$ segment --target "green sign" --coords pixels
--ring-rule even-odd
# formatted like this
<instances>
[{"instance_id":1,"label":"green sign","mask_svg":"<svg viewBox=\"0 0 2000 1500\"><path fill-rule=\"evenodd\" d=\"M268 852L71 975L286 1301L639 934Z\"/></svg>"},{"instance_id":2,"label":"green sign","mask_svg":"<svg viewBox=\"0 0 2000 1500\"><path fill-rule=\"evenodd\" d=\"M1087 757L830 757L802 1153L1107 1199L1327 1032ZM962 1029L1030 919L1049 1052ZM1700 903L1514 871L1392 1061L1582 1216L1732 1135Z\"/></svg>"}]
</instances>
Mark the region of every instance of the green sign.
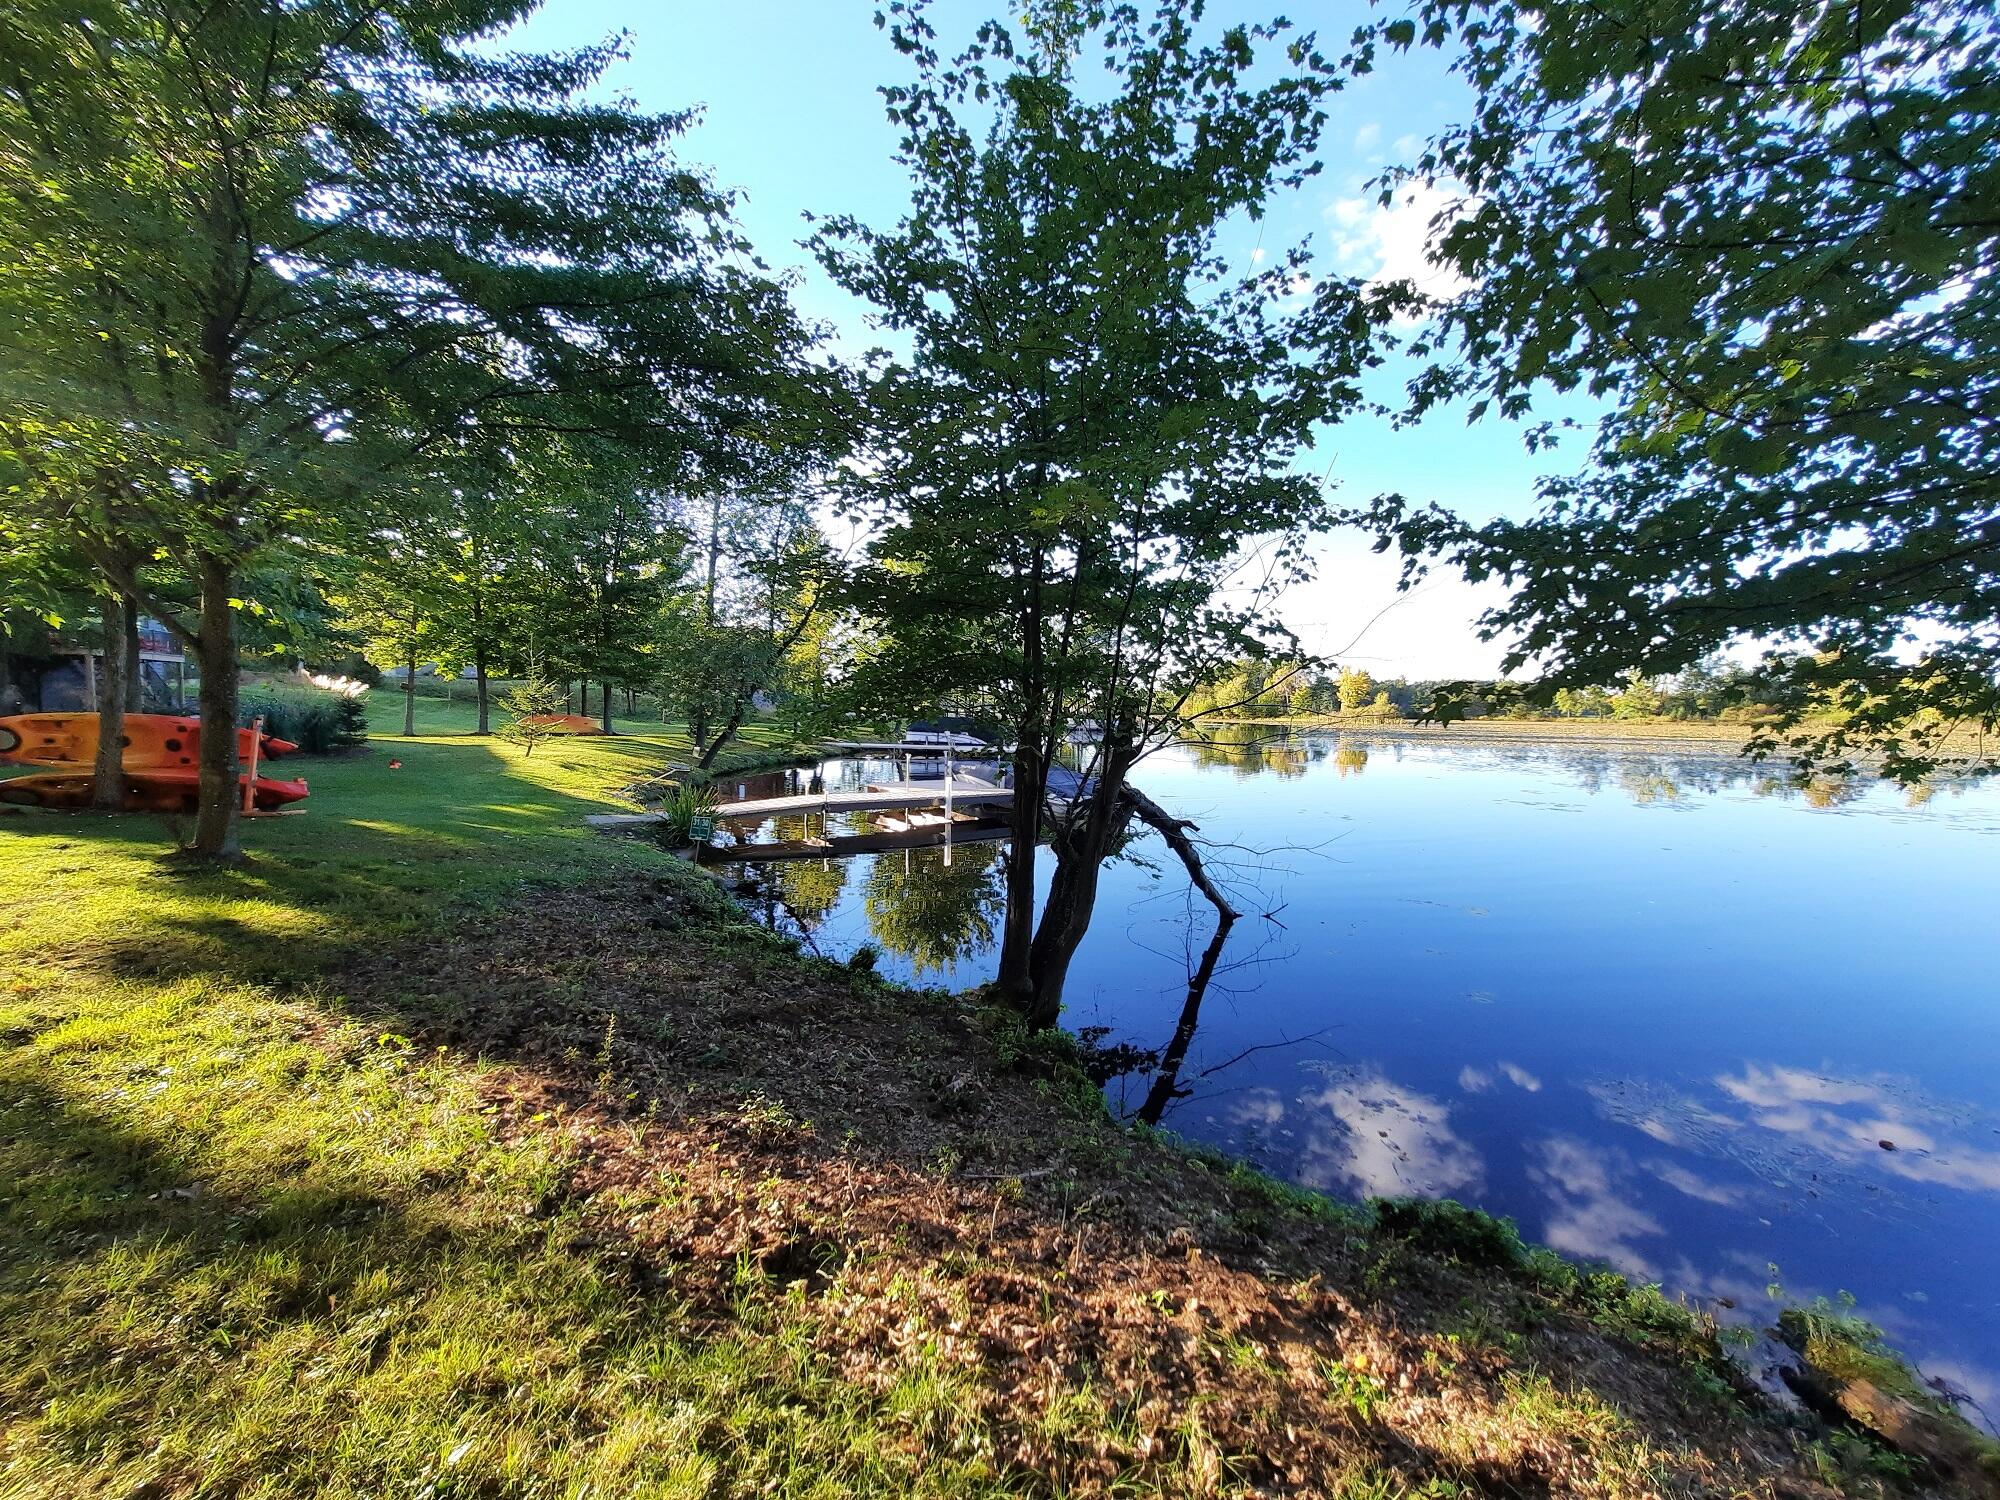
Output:
<instances>
[{"instance_id":1,"label":"green sign","mask_svg":"<svg viewBox=\"0 0 2000 1500\"><path fill-rule=\"evenodd\" d=\"M711 815L698 815L691 818L689 825L689 836L692 843L705 844L713 838L715 831L715 818Z\"/></svg>"}]
</instances>

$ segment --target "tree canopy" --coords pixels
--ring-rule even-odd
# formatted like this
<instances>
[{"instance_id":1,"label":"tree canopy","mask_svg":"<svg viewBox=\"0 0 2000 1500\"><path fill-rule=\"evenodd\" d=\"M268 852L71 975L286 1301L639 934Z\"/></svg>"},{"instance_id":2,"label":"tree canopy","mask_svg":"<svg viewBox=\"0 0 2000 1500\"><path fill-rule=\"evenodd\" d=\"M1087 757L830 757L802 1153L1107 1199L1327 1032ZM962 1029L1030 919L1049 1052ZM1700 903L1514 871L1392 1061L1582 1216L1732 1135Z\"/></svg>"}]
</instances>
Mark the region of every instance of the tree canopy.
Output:
<instances>
[{"instance_id":1,"label":"tree canopy","mask_svg":"<svg viewBox=\"0 0 2000 1500\"><path fill-rule=\"evenodd\" d=\"M884 90L913 184L913 209L893 230L833 219L815 241L830 273L911 342L909 360L882 359L864 381L861 452L846 492L876 528L859 587L890 641L868 669L894 695L914 683L987 695L1012 732L1017 813L1000 981L1051 1019L1101 862L1128 816L1125 774L1182 722L1191 690L1242 654L1289 642L1271 607L1277 589L1305 571L1304 540L1327 515L1321 484L1294 464L1315 428L1359 403L1358 378L1399 298L1338 276L1314 276L1305 244L1245 271L1220 251L1223 226L1309 179L1338 67L1283 24L1206 28L1201 6L1170 0L1147 17L1131 6L1036 5L1020 33L990 21L956 55L943 52L926 3L890 5L889 36L915 69L915 81ZM1066 734L1094 726L1087 797L1066 797L1051 839L1057 881L1030 951L1035 852L1050 764Z\"/></svg>"},{"instance_id":2,"label":"tree canopy","mask_svg":"<svg viewBox=\"0 0 2000 1500\"><path fill-rule=\"evenodd\" d=\"M2000 717L2000 462L1991 410L2000 394L2000 291L1991 272L2000 238L2000 29L1989 6L1950 0L1814 4L1441 0L1380 31L1389 43L1451 46L1477 100L1466 123L1438 138L1413 171L1461 190L1437 228L1434 249L1471 287L1441 311L1428 347L1438 361L1412 388L1416 415L1450 401L1533 421L1542 392L1577 392L1608 404L1588 470L1546 483L1539 515L1477 527L1392 497L1371 516L1417 564L1431 551L1514 587L1484 625L1513 643L1509 666L1542 662L1549 684L1583 686L1683 668L1730 642L1753 638L1788 650L1786 671L1839 700L1848 712L1798 745L1809 758L1867 745L1887 750L1891 774L1919 776L1937 760L1928 728Z\"/></svg>"},{"instance_id":3,"label":"tree canopy","mask_svg":"<svg viewBox=\"0 0 2000 1500\"><path fill-rule=\"evenodd\" d=\"M262 557L313 543L344 547L374 524L384 476L487 432L598 432L630 445L652 484L725 482L782 424L783 397L808 340L777 282L738 262L725 198L670 155L687 117L594 106L583 97L615 54L609 47L561 55L501 53L481 43L531 8L520 0L200 5L30 2L0 20L1 301L4 459L45 530L74 543L121 590L172 624L203 656L203 853L234 852L234 688L243 574ZM199 587L199 619L184 618L147 587L153 561L168 562Z\"/></svg>"}]
</instances>

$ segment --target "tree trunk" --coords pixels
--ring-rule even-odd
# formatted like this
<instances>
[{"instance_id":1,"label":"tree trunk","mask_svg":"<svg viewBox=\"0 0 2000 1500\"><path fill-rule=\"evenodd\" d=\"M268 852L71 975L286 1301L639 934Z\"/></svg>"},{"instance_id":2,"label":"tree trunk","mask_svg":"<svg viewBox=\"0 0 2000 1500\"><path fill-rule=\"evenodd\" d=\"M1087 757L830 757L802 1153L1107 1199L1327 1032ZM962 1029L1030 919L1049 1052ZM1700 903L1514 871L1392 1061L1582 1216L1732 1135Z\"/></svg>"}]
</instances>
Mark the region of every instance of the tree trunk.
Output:
<instances>
[{"instance_id":1,"label":"tree trunk","mask_svg":"<svg viewBox=\"0 0 2000 1500\"><path fill-rule=\"evenodd\" d=\"M603 733L609 735L615 733L612 720L612 685L608 680L600 683L601 701L601 715L600 722Z\"/></svg>"},{"instance_id":2,"label":"tree trunk","mask_svg":"<svg viewBox=\"0 0 2000 1500\"><path fill-rule=\"evenodd\" d=\"M476 578L471 598L471 611L473 627L473 653L475 672L477 711L476 733L481 736L490 734L490 696L488 675L486 634L484 625L483 592Z\"/></svg>"},{"instance_id":3,"label":"tree trunk","mask_svg":"<svg viewBox=\"0 0 2000 1500\"><path fill-rule=\"evenodd\" d=\"M130 612L122 595L114 589L101 598L101 617L104 641L103 666L97 677L98 740L94 768L92 804L101 811L119 811L124 803L123 753L125 734L125 714L129 683L125 662L130 647L125 624Z\"/></svg>"},{"instance_id":4,"label":"tree trunk","mask_svg":"<svg viewBox=\"0 0 2000 1500\"><path fill-rule=\"evenodd\" d=\"M1050 890L1035 931L1031 949L1029 993L1024 1013L1029 1026L1036 1029L1051 1028L1059 1021L1068 967L1093 915L1101 857L1081 850L1057 855Z\"/></svg>"},{"instance_id":5,"label":"tree trunk","mask_svg":"<svg viewBox=\"0 0 2000 1500\"><path fill-rule=\"evenodd\" d=\"M127 712L141 712L144 707L140 630L140 612L137 603L120 594L123 623L124 657L124 707Z\"/></svg>"},{"instance_id":6,"label":"tree trunk","mask_svg":"<svg viewBox=\"0 0 2000 1500\"><path fill-rule=\"evenodd\" d=\"M1036 896L1036 865L1046 773L1038 744L1026 733L1018 733L1013 765L1014 798L1009 812L1012 826L1006 864L1006 896L1002 947L995 984L1000 998L1026 1011L1033 994L1030 953L1034 932Z\"/></svg>"},{"instance_id":7,"label":"tree trunk","mask_svg":"<svg viewBox=\"0 0 2000 1500\"><path fill-rule=\"evenodd\" d=\"M1136 808L1126 794L1125 780L1135 755L1129 747L1106 746L1079 823L1077 809L1072 806L1051 846L1057 860L1048 897L1030 950L1031 992L1025 1012L1031 1027L1052 1027L1059 1020L1067 970L1093 916L1102 865Z\"/></svg>"},{"instance_id":8,"label":"tree trunk","mask_svg":"<svg viewBox=\"0 0 2000 1500\"><path fill-rule=\"evenodd\" d=\"M739 697L732 713L712 743L704 749L698 740L693 743L699 753L695 769L706 770L710 768L722 749L735 734L747 712L749 701L748 697Z\"/></svg>"},{"instance_id":9,"label":"tree trunk","mask_svg":"<svg viewBox=\"0 0 2000 1500\"><path fill-rule=\"evenodd\" d=\"M199 806L192 854L217 861L240 859L240 800L237 720L239 705L237 614L232 605L233 571L226 561L211 556L200 559L201 619L198 656L201 672L199 695Z\"/></svg>"},{"instance_id":10,"label":"tree trunk","mask_svg":"<svg viewBox=\"0 0 2000 1500\"><path fill-rule=\"evenodd\" d=\"M415 732L415 684L418 663L414 641L406 661L407 675L405 685L405 697L403 731L404 737L413 737Z\"/></svg>"}]
</instances>

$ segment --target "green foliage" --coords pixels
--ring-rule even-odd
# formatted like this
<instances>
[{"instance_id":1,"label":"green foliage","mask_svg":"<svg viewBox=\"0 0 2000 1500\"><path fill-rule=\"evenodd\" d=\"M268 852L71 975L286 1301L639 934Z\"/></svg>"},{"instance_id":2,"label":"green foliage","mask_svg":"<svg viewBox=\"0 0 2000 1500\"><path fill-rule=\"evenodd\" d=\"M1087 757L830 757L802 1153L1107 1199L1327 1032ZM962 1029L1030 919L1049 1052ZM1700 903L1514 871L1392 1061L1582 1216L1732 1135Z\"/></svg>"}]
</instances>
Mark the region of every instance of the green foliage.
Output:
<instances>
[{"instance_id":1,"label":"green foliage","mask_svg":"<svg viewBox=\"0 0 2000 1500\"><path fill-rule=\"evenodd\" d=\"M246 694L239 705L239 724L246 726L261 716L266 733L297 744L304 753L322 755L356 747L366 741L366 709L364 697L319 689L263 687Z\"/></svg>"},{"instance_id":2,"label":"green foliage","mask_svg":"<svg viewBox=\"0 0 2000 1500\"><path fill-rule=\"evenodd\" d=\"M755 459L744 432L780 433L808 339L776 281L757 272L730 226L725 199L670 155L686 116L644 116L590 99L615 47L538 57L482 45L522 13L512 0L392 1L358 19L341 6L74 5L31 0L1 21L0 175L10 186L0 224L0 318L10 330L0 368L14 397L0 423L0 466L11 493L3 547L35 602L85 564L185 630L202 657L206 715L232 717L240 621L260 620L282 641L303 571L381 565L381 593L454 652L465 634L454 560L485 577L476 496L549 433L596 434L624 459L612 493L632 494L634 480L730 483ZM209 855L234 852L234 801L203 809L197 841ZM587 550L579 569L595 604L609 575ZM598 610L562 614L587 630L603 624ZM563 467L606 482L609 463Z\"/></svg>"},{"instance_id":3,"label":"green foliage","mask_svg":"<svg viewBox=\"0 0 2000 1500\"><path fill-rule=\"evenodd\" d=\"M706 782L688 781L676 787L660 806L663 830L668 842L675 846L685 846L693 842L693 825L697 819L713 817L717 803L712 789Z\"/></svg>"},{"instance_id":4,"label":"green foliage","mask_svg":"<svg viewBox=\"0 0 2000 1500\"><path fill-rule=\"evenodd\" d=\"M1625 719L1650 718L1659 715L1664 705L1664 699L1647 678L1635 669L1627 674L1624 684L1619 691L1609 696L1614 717Z\"/></svg>"},{"instance_id":5,"label":"green foliage","mask_svg":"<svg viewBox=\"0 0 2000 1500\"><path fill-rule=\"evenodd\" d=\"M1780 1336L1820 1372L1835 1381L1864 1380L1890 1394L1935 1405L1935 1397L1923 1387L1913 1370L1886 1345L1882 1329L1855 1313L1852 1295L1844 1294L1838 1302L1819 1297L1808 1305L1784 1308L1776 1320Z\"/></svg>"},{"instance_id":6,"label":"green foliage","mask_svg":"<svg viewBox=\"0 0 2000 1500\"><path fill-rule=\"evenodd\" d=\"M1339 672L1338 685L1338 701L1342 712L1354 712L1370 702L1377 691L1373 676L1364 669L1344 668Z\"/></svg>"},{"instance_id":7,"label":"green foliage","mask_svg":"<svg viewBox=\"0 0 2000 1500\"><path fill-rule=\"evenodd\" d=\"M1380 1378L1347 1362L1328 1362L1322 1372L1329 1388L1335 1397L1352 1409L1355 1416L1363 1423L1372 1422L1387 1398L1387 1388Z\"/></svg>"},{"instance_id":8,"label":"green foliage","mask_svg":"<svg viewBox=\"0 0 2000 1500\"><path fill-rule=\"evenodd\" d=\"M955 847L947 864L943 848L909 849L902 858L884 855L873 861L864 877L863 902L871 933L883 950L905 957L916 975L947 970L963 956L990 947L1004 902L998 845L983 843Z\"/></svg>"},{"instance_id":9,"label":"green foliage","mask_svg":"<svg viewBox=\"0 0 2000 1500\"><path fill-rule=\"evenodd\" d=\"M1441 358L1412 388L1415 413L1453 401L1523 419L1549 391L1607 401L1590 470L1547 482L1539 516L1474 526L1389 496L1370 515L1418 572L1429 549L1512 588L1484 623L1509 641L1509 665L1543 659L1563 687L1675 672L1734 640L1758 639L1787 651L1797 697L1838 694L1848 712L1806 726L1803 706L1784 710L1763 745L1828 765L1877 749L1890 776L1914 782L1949 757L1939 742L1954 724L2000 722L2000 562L1996 430L1986 416L2000 392L2000 305L1990 273L2000 242L2000 111L1993 107L2000 34L1984 4L1928 0L1880 12L1761 0L1671 1L1608 9L1580 0L1421 0L1424 43L1451 47L1477 99L1464 124L1436 139L1413 170L1457 192L1432 244L1470 288L1444 309L1422 349ZM1376 33L1391 48L1413 45L1417 27L1402 20Z\"/></svg>"},{"instance_id":10,"label":"green foliage","mask_svg":"<svg viewBox=\"0 0 2000 1500\"><path fill-rule=\"evenodd\" d=\"M1473 1267L1518 1270L1528 1266L1528 1253L1512 1220L1493 1217L1449 1199L1398 1198L1373 1200L1370 1205L1376 1229L1420 1252Z\"/></svg>"},{"instance_id":11,"label":"green foliage","mask_svg":"<svg viewBox=\"0 0 2000 1500\"><path fill-rule=\"evenodd\" d=\"M697 508L706 534L704 546L690 551L689 565L705 563L705 572L690 577L653 619L654 674L664 702L688 723L697 744L696 765L712 767L740 728L760 695L775 695L786 730L799 739L809 738L829 727L834 680L850 644L832 609L837 564L806 507L794 500L766 494L726 499L718 493Z\"/></svg>"},{"instance_id":12,"label":"green foliage","mask_svg":"<svg viewBox=\"0 0 2000 1500\"><path fill-rule=\"evenodd\" d=\"M538 666L525 678L509 685L502 693L500 703L505 719L501 732L503 737L521 746L525 755L532 755L535 748L561 732L546 721L552 717L563 714L567 706L567 694L564 688L542 676Z\"/></svg>"},{"instance_id":13,"label":"green foliage","mask_svg":"<svg viewBox=\"0 0 2000 1500\"><path fill-rule=\"evenodd\" d=\"M335 709L335 723L329 746L330 750L336 752L358 749L367 743L367 726L365 696L358 692L339 694Z\"/></svg>"},{"instance_id":14,"label":"green foliage","mask_svg":"<svg viewBox=\"0 0 2000 1500\"><path fill-rule=\"evenodd\" d=\"M1130 762L1182 724L1187 697L1222 662L1289 644L1269 605L1276 590L1308 569L1306 538L1327 516L1321 484L1294 462L1315 432L1359 403L1358 378L1398 300L1338 274L1311 279L1305 243L1246 273L1225 243L1234 226L1309 178L1337 70L1283 22L1215 29L1191 0L1168 0L1148 25L1130 8L1085 6L1031 12L1032 47L1001 22L987 23L954 55L940 45L927 4L892 4L884 21L915 76L883 90L911 178L911 213L889 230L844 217L827 220L812 243L830 276L908 340L909 358L876 360L856 392L862 442L873 462L841 471L844 502L873 523L867 558L848 591L881 626L883 647L858 675L861 706L895 713L949 694L993 701L1033 790L1066 731L1089 721L1095 797L1073 799L1050 843L1058 868L1042 916L1032 979L1025 944L1003 943L1002 986L1052 1022L1095 868L1121 834L1118 800ZM1034 839L1009 844L1018 878L1036 859ZM1077 82L1086 55L1103 63L1102 88Z\"/></svg>"}]
</instances>

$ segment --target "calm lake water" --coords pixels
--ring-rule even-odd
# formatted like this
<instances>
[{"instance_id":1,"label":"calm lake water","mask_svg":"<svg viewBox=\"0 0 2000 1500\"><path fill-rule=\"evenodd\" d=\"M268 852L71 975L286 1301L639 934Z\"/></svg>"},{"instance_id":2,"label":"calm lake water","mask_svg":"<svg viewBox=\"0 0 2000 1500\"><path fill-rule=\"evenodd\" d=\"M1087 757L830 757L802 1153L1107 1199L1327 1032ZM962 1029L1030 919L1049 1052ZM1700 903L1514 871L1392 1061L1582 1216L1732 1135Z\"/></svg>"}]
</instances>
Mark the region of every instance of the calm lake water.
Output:
<instances>
[{"instance_id":1,"label":"calm lake water","mask_svg":"<svg viewBox=\"0 0 2000 1500\"><path fill-rule=\"evenodd\" d=\"M1106 873L1095 921L1072 968L1065 1024L1145 1051L1136 1068L1106 1084L1112 1108L1243 1155L1274 1174L1340 1195L1443 1194L1516 1219L1527 1237L1760 1318L1775 1279L1790 1300L1846 1292L1907 1351L2000 1416L2000 982L1992 946L2000 908L2000 785L1945 789L1926 799L1878 784L1799 792L1725 748L1319 734L1244 745L1176 748L1144 762L1135 781L1228 849L1215 856L1244 910L1192 1015L1188 987L1214 923L1169 852L1148 832ZM874 943L886 974L961 988L990 978L1000 915L998 844L922 849L729 869L763 919L837 958ZM828 762L836 786L895 775L887 763Z\"/></svg>"}]
</instances>

